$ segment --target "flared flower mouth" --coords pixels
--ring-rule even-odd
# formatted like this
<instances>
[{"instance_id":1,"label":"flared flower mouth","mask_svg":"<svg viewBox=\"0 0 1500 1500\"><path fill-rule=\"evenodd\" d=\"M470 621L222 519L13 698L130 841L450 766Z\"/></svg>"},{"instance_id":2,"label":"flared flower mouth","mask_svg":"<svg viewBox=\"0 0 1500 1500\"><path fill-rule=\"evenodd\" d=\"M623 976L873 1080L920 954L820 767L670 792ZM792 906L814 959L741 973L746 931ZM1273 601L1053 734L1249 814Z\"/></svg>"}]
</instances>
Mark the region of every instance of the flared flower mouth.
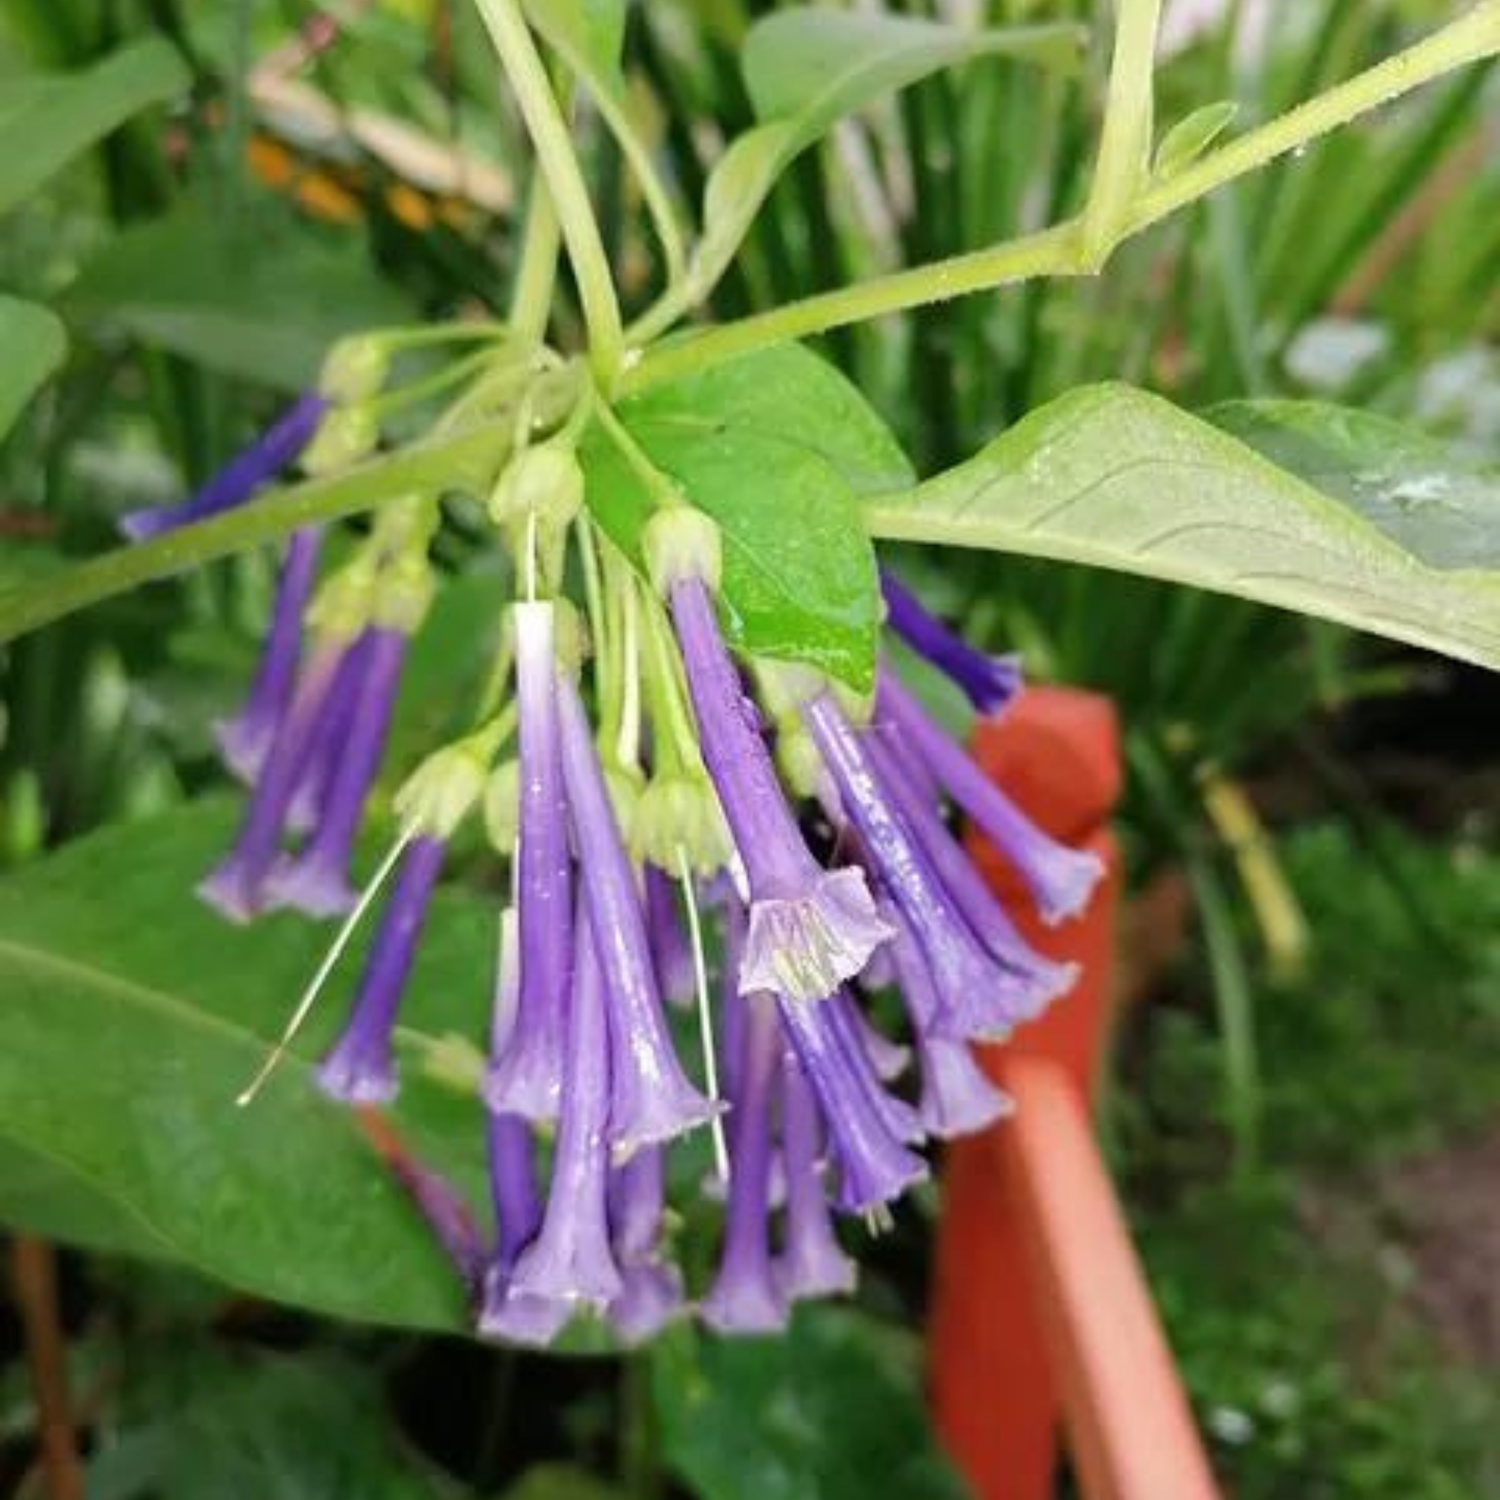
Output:
<instances>
[{"instance_id":1,"label":"flared flower mouth","mask_svg":"<svg viewBox=\"0 0 1500 1500\"><path fill-rule=\"evenodd\" d=\"M767 898L752 902L740 982L742 992L772 991L798 1001L818 1001L835 994L844 982L858 976L877 948L894 936L894 930L879 914L863 873L851 868L818 873L806 895L791 899Z\"/></svg>"},{"instance_id":2,"label":"flared flower mouth","mask_svg":"<svg viewBox=\"0 0 1500 1500\"><path fill-rule=\"evenodd\" d=\"M924 1143L988 1127L1011 1107L972 1056L971 1042L1004 1038L1068 988L1075 972L1030 948L945 821L945 796L1002 845L1050 922L1078 909L1098 876L1097 864L1038 831L928 718L887 667L880 668L873 720L852 716L822 678L804 669L736 661L719 630L712 524L700 515L654 529L648 561L665 598L656 598L603 543L573 496L542 504L555 542L575 536L593 590L587 633L559 596L514 600L486 720L427 758L395 797L397 838L363 889L352 875L364 810L384 761L409 639L425 611L432 505L413 500L382 515L358 555L317 586L319 537L304 531L289 545L262 664L242 714L220 732L226 755L251 791L235 844L203 893L238 921L280 905L345 920L281 1048L368 911L378 913L349 1017L314 1073L326 1096L366 1109L398 1098L397 1021L450 848L471 854L462 825L481 806L492 854L508 868L487 1058L479 1076L493 1228L481 1244L474 1215L440 1171L402 1159L397 1173L470 1291L482 1336L546 1347L577 1318L601 1318L628 1344L688 1315L728 1335L780 1329L798 1300L849 1292L857 1275L844 1219L874 1227L929 1170ZM887 578L893 623L991 711L1020 686L1012 664L971 651ZM723 1213L713 1273L687 1277L701 1252L677 1253L696 1220L671 1208L672 1156L698 1131L713 1138L707 1196ZM534 533L518 495L573 469L550 456L504 496L505 535ZM904 1017L896 1035L884 1029L893 1007L868 1002L885 985L900 992ZM520 575L559 587L561 565L529 556Z\"/></svg>"}]
</instances>

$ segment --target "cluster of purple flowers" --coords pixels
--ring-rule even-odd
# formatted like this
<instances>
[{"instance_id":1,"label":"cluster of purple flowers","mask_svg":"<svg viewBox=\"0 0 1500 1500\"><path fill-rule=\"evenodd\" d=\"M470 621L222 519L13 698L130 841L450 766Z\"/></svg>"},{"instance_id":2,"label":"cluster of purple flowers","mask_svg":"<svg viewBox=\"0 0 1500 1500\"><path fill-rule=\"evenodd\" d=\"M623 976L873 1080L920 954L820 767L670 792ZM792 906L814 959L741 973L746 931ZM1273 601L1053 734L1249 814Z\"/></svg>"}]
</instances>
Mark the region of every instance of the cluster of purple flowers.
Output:
<instances>
[{"instance_id":1,"label":"cluster of purple flowers","mask_svg":"<svg viewBox=\"0 0 1500 1500\"><path fill-rule=\"evenodd\" d=\"M736 662L719 631L716 530L686 507L660 511L646 538L652 586L622 570L647 653L609 652L615 676L655 672L644 694L622 683L637 713L648 703L637 765L615 726L595 732L585 700L585 648L565 600L524 599L509 611L517 765L495 768L496 733L441 751L410 786L390 887L348 1021L315 1075L326 1094L358 1105L388 1102L399 1088L393 1043L396 1015L451 834L489 788L505 787L513 904L506 909L483 1094L496 1236L485 1244L441 1177L421 1171L407 1184L472 1287L481 1334L546 1345L582 1310L603 1316L624 1340L641 1340L690 1308L716 1330L753 1333L781 1327L795 1300L848 1290L855 1280L836 1217L876 1222L928 1169L921 1145L988 1125L1010 1106L972 1058L971 1043L1002 1039L1071 986L1075 972L1028 947L955 838L946 809L957 807L1016 867L1044 920L1057 923L1083 909L1101 872L1095 859L1047 838L976 766L884 662L872 703L855 706L826 682L769 666ZM282 903L324 916L350 907L350 847L380 759L406 637L420 616L410 579L423 566L430 522L410 516L376 528L360 559L311 600L318 537L304 532L291 541L262 666L243 714L221 732L226 759L252 786L239 838L202 893L237 920ZM720 1148L712 1187L724 1197L722 1243L712 1281L691 1296L676 1262L666 1181L673 1144L707 1128ZM884 574L889 626L992 715L1022 688L1017 662L974 651ZM235 472L242 497L290 456L286 419ZM799 796L789 797L776 761L800 745ZM570 521L587 561L602 544L585 511ZM893 986L900 1003L899 1044L876 1021ZM686 1066L692 1016L671 1011L698 1000L700 1042ZM706 973L715 952L719 977L710 1006ZM608 697L596 656L591 698ZM701 942L700 912L717 941Z\"/></svg>"}]
</instances>

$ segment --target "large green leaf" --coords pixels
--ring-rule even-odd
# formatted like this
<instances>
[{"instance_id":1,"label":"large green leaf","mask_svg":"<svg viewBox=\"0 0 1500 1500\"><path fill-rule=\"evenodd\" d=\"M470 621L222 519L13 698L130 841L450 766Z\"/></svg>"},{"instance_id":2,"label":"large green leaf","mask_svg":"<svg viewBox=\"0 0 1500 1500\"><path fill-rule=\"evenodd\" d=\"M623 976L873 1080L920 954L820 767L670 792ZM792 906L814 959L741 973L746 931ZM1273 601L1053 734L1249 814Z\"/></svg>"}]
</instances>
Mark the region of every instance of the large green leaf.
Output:
<instances>
[{"instance_id":1,"label":"large green leaf","mask_svg":"<svg viewBox=\"0 0 1500 1500\"><path fill-rule=\"evenodd\" d=\"M921 1348L913 1337L846 1308L811 1305L799 1308L786 1335L777 1338L721 1340L679 1329L653 1348L654 1389L666 1462L702 1500L860 1500L889 1495L935 1500L961 1500L967 1491L935 1446L920 1395Z\"/></svg>"},{"instance_id":2,"label":"large green leaf","mask_svg":"<svg viewBox=\"0 0 1500 1500\"><path fill-rule=\"evenodd\" d=\"M248 1292L358 1319L448 1329L464 1325L458 1281L402 1193L380 1168L347 1111L325 1100L310 1083L309 1064L338 1027L360 956L353 954L297 1051L248 1108L235 1107L235 1096L251 1076L328 941L329 929L283 914L246 929L229 926L193 897L193 885L216 860L234 831L234 808L215 801L91 836L0 881L0 1143L34 1168L29 1176L0 1175L0 1216L126 1250L150 1249ZM482 1117L478 1103L439 1079L429 1064L431 1040L454 1033L478 1039L483 1033L495 929L489 904L446 892L439 894L408 995L403 1094L394 1119L418 1153L457 1173L480 1202ZM116 1242L111 1223L128 1226Z\"/></svg>"},{"instance_id":3,"label":"large green leaf","mask_svg":"<svg viewBox=\"0 0 1500 1500\"><path fill-rule=\"evenodd\" d=\"M1489 561L1494 554L1459 547L1447 508L1401 503L1399 487L1353 482L1337 461L1320 461L1316 485L1272 463L1240 440L1154 396L1118 384L1080 388L1028 416L968 461L908 492L879 497L866 504L866 521L876 536L1038 555L1164 579L1303 611L1489 666L1500 666L1500 575L1464 561ZM1465 513L1496 512L1495 488L1481 484L1468 492ZM1447 491L1452 466L1430 473L1426 483Z\"/></svg>"},{"instance_id":4,"label":"large green leaf","mask_svg":"<svg viewBox=\"0 0 1500 1500\"><path fill-rule=\"evenodd\" d=\"M162 1348L138 1337L126 1365L130 1372L124 1419L106 1426L106 1439L88 1461L89 1500L146 1500L157 1495L179 1500L241 1500L249 1495L272 1500L435 1500L454 1491L421 1468L399 1442L377 1369L345 1357L323 1354L225 1353L196 1340Z\"/></svg>"},{"instance_id":5,"label":"large green leaf","mask_svg":"<svg viewBox=\"0 0 1500 1500\"><path fill-rule=\"evenodd\" d=\"M643 451L694 503L718 519L724 534L724 599L734 637L748 651L813 664L862 689L871 682L880 609L873 554L859 522L858 497L902 483L910 468L888 430L844 377L800 346L787 345L723 364L701 375L626 400L617 413ZM640 528L651 512L651 498L609 437L595 426L583 446L590 508L618 545L637 559Z\"/></svg>"},{"instance_id":6,"label":"large green leaf","mask_svg":"<svg viewBox=\"0 0 1500 1500\"><path fill-rule=\"evenodd\" d=\"M0 85L0 213L19 203L55 172L144 107L183 92L190 78L175 51L161 38L151 38L125 46L86 70L63 76L25 77Z\"/></svg>"},{"instance_id":7,"label":"large green leaf","mask_svg":"<svg viewBox=\"0 0 1500 1500\"><path fill-rule=\"evenodd\" d=\"M1441 570L1500 568L1500 467L1384 416L1317 402L1249 400L1221 404L1204 415L1275 463L1357 510L1426 564Z\"/></svg>"},{"instance_id":8,"label":"large green leaf","mask_svg":"<svg viewBox=\"0 0 1500 1500\"><path fill-rule=\"evenodd\" d=\"M742 58L746 84L761 124L734 140L715 167L705 189L703 236L692 271L695 286L710 286L724 270L767 194L785 168L842 118L947 67L979 57L1000 55L1062 68L1076 63L1087 33L1069 24L972 30L935 21L813 6L780 10L755 23L747 37Z\"/></svg>"},{"instance_id":9,"label":"large green leaf","mask_svg":"<svg viewBox=\"0 0 1500 1500\"><path fill-rule=\"evenodd\" d=\"M414 320L414 309L394 287L379 278L358 242L334 243L270 206L256 204L244 223L231 226L202 205L190 202L163 218L129 230L111 240L69 289L64 310L76 320L97 320L211 368L289 391L303 388L315 378L327 348L340 336L369 326Z\"/></svg>"},{"instance_id":10,"label":"large green leaf","mask_svg":"<svg viewBox=\"0 0 1500 1500\"><path fill-rule=\"evenodd\" d=\"M61 322L47 309L37 304L0 295L0 401L0 440L4 437L30 398L40 386L60 365L66 353L66 334Z\"/></svg>"}]
</instances>

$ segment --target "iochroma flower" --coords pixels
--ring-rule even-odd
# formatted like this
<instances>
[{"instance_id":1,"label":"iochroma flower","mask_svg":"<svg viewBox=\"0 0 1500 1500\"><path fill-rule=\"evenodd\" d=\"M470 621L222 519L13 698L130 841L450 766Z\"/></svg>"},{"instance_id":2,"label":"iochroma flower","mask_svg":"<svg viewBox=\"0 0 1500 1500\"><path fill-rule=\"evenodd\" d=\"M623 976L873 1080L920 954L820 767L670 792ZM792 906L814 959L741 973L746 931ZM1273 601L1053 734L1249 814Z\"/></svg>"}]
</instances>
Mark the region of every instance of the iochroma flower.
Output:
<instances>
[{"instance_id":1,"label":"iochroma flower","mask_svg":"<svg viewBox=\"0 0 1500 1500\"><path fill-rule=\"evenodd\" d=\"M399 1107L404 1049L422 1030L421 937L442 916L441 880L499 867L479 883L502 892L495 972L473 988L491 1003L481 1062L450 1081L473 1105L475 1152L488 1162L489 1204L477 1215L438 1165L401 1158L398 1175L456 1267L483 1337L548 1346L579 1319L601 1320L629 1344L687 1316L729 1335L777 1330L798 1300L846 1293L856 1284L857 1246L929 1172L928 1144L988 1126L1011 1109L972 1048L1004 1039L1067 992L1076 971L1035 951L970 861L950 822L956 807L1016 869L1045 923L1082 911L1101 873L1096 860L1045 835L931 718L887 661L867 703L814 673L738 654L720 591L719 533L709 518L668 496L644 530L639 573L594 525L562 399L519 424L490 508L515 564L513 597L499 605L498 656L476 727L428 756L394 796L394 821L365 818L383 771L406 655L433 593L436 495L389 500L337 567L316 529L290 539L260 663L242 712L218 728L224 759L249 788L239 833L201 892L235 921L283 907L344 921L297 1020L359 927L370 927L350 1011L312 1070L313 1085L339 1104ZM368 391L368 364L347 356L329 397L307 397L231 469L234 476L154 527L243 501L320 426L306 465L347 453ZM992 715L1024 690L1017 662L974 649L886 572L881 579L893 633ZM716 1246L683 1254L706 1215L685 1213L685 1184L717 1205ZM581 612L563 593L575 573L586 584Z\"/></svg>"}]
</instances>

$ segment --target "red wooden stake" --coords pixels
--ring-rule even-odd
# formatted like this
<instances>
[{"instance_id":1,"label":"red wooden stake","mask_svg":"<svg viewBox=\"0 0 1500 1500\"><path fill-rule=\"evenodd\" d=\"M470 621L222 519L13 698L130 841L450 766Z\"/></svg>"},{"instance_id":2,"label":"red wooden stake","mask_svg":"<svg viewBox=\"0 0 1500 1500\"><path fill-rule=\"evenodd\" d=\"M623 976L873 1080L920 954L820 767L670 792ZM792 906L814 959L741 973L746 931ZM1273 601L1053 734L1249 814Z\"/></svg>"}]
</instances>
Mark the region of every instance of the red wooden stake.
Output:
<instances>
[{"instance_id":1,"label":"red wooden stake","mask_svg":"<svg viewBox=\"0 0 1500 1500\"><path fill-rule=\"evenodd\" d=\"M1115 717L1106 699L1070 690L1033 688L1002 717L979 727L973 750L986 771L1050 834L1103 857L1108 874L1086 915L1053 929L1037 921L1016 876L983 841L970 837L971 853L1030 941L1047 955L1081 964L1081 982L1048 1015L981 1056L986 1070L1017 1099L1018 1117L951 1146L946 1156L929 1333L931 1400L940 1437L982 1500L1046 1500L1053 1492L1060 1416L1089 1500L1212 1500L1217 1493L1087 1118L1110 1020L1109 985L1120 874L1118 848L1105 823L1120 793L1121 766Z\"/></svg>"}]
</instances>

